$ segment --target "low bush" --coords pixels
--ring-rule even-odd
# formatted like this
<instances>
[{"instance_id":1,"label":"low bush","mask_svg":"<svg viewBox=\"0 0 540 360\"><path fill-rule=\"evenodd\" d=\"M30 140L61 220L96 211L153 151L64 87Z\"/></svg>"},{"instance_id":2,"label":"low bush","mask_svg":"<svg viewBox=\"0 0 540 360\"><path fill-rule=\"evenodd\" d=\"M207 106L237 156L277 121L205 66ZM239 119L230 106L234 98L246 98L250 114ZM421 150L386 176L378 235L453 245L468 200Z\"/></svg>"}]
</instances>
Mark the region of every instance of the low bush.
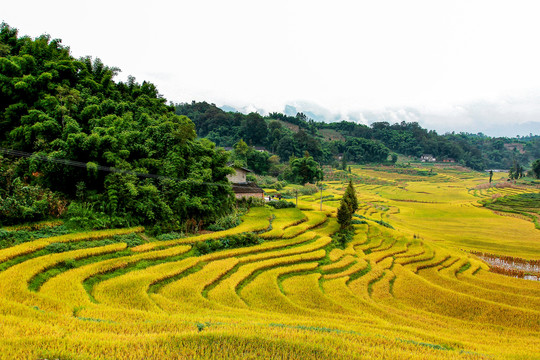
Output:
<instances>
[{"instance_id":1,"label":"low bush","mask_svg":"<svg viewBox=\"0 0 540 360\"><path fill-rule=\"evenodd\" d=\"M72 232L66 226L61 225L59 226L46 228L42 228L36 231L26 230L10 231L0 230L0 248L5 248L42 238L46 238L54 236L64 235Z\"/></svg>"},{"instance_id":2,"label":"low bush","mask_svg":"<svg viewBox=\"0 0 540 360\"><path fill-rule=\"evenodd\" d=\"M392 229L394 229L393 226L388 223L381 220L372 220L376 223L385 227Z\"/></svg>"},{"instance_id":3,"label":"low bush","mask_svg":"<svg viewBox=\"0 0 540 360\"><path fill-rule=\"evenodd\" d=\"M156 237L160 241L167 241L179 239L185 237L185 234L182 232L172 232L168 233L162 234Z\"/></svg>"},{"instance_id":4,"label":"low bush","mask_svg":"<svg viewBox=\"0 0 540 360\"><path fill-rule=\"evenodd\" d=\"M345 230L341 230L332 235L332 243L335 247L343 249L346 247L346 244L353 240L354 234L354 230L350 230L346 229Z\"/></svg>"},{"instance_id":5,"label":"low bush","mask_svg":"<svg viewBox=\"0 0 540 360\"><path fill-rule=\"evenodd\" d=\"M316 193L320 190L318 188L315 184L307 183L303 186L303 187L299 189L299 193L303 195L311 195Z\"/></svg>"},{"instance_id":6,"label":"low bush","mask_svg":"<svg viewBox=\"0 0 540 360\"><path fill-rule=\"evenodd\" d=\"M262 198L250 197L246 198L244 197L242 198L237 200L237 204L238 208L242 211L247 210L253 207L261 207L265 205L265 200Z\"/></svg>"},{"instance_id":7,"label":"low bush","mask_svg":"<svg viewBox=\"0 0 540 360\"><path fill-rule=\"evenodd\" d=\"M366 224L368 223L364 220L360 220L354 219L351 222L351 224L355 225L355 224L357 225Z\"/></svg>"},{"instance_id":8,"label":"low bush","mask_svg":"<svg viewBox=\"0 0 540 360\"><path fill-rule=\"evenodd\" d=\"M222 217L218 219L215 223L208 226L206 230L215 231L220 231L229 229L237 226L241 224L241 220L240 218L242 214L236 211L234 211L234 212L228 215Z\"/></svg>"},{"instance_id":9,"label":"low bush","mask_svg":"<svg viewBox=\"0 0 540 360\"><path fill-rule=\"evenodd\" d=\"M276 201L271 201L266 204L276 209L291 208L293 208L297 206L292 202L291 202L284 200L280 200Z\"/></svg>"},{"instance_id":10,"label":"low bush","mask_svg":"<svg viewBox=\"0 0 540 360\"><path fill-rule=\"evenodd\" d=\"M195 243L195 249L202 255L210 253L221 250L258 245L264 241L256 235L252 233L244 233L246 234L231 235L220 239L208 240Z\"/></svg>"}]
</instances>

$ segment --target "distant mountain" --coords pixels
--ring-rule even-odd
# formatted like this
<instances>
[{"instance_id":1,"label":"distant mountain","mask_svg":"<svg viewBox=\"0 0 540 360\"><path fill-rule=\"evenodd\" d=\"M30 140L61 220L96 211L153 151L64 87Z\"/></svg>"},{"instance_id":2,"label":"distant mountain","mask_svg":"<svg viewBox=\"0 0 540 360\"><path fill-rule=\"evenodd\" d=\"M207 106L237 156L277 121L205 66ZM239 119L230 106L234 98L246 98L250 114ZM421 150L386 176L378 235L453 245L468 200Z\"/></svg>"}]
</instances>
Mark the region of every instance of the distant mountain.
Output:
<instances>
[{"instance_id":1,"label":"distant mountain","mask_svg":"<svg viewBox=\"0 0 540 360\"><path fill-rule=\"evenodd\" d=\"M277 109L277 111L289 116L293 116L302 111L307 117L319 122L332 123L344 120L367 125L377 122L387 122L391 124L405 122L416 122L426 129L433 130L440 134L455 132L481 133L491 136L513 137L517 135L524 136L531 134L540 135L540 117L536 117L534 113L520 112L518 107L516 111L510 111L496 103L487 103L483 102L467 104L450 108L446 110L438 110L420 109L412 107L399 107L376 110L364 110L337 112L307 101L296 101L285 105L282 109ZM244 113L257 112L263 116L276 110L262 109L252 105L241 107L235 107L228 105L224 105L220 108L227 112L231 111Z\"/></svg>"},{"instance_id":2,"label":"distant mountain","mask_svg":"<svg viewBox=\"0 0 540 360\"><path fill-rule=\"evenodd\" d=\"M218 107L225 112L237 112L245 114L248 114L253 112L258 113L264 116L265 115L269 113L264 109L255 107L254 105L248 105L241 107L235 107L228 105L223 105Z\"/></svg>"}]
</instances>

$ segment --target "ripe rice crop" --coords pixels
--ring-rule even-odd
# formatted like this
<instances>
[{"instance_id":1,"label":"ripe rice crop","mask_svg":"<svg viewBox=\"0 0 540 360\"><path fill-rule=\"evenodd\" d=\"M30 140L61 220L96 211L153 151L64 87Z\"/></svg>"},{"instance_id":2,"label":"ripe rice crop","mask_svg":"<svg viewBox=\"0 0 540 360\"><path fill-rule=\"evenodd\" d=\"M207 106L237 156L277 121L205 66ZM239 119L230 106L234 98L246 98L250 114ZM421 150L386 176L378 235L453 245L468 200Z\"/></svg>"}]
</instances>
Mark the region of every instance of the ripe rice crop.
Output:
<instances>
[{"instance_id":1,"label":"ripe rice crop","mask_svg":"<svg viewBox=\"0 0 540 360\"><path fill-rule=\"evenodd\" d=\"M529 220L495 215L479 203L498 193L509 198L539 191L525 186L499 188L473 189L486 181L485 175L456 168L436 168L437 175L428 176L386 168L352 166L353 181L363 182L355 185L363 214L392 225L394 230L371 221L354 226L355 236L340 249L331 237L339 230L333 201L324 201L323 212L319 212L319 194L299 198L300 209L251 208L238 227L223 231L165 241L153 241L134 248L118 243L50 254L50 244L98 239L145 230L140 228L71 234L34 240L0 250L0 359L233 359L242 358L259 359L537 359L540 346L540 283L494 274L478 255L489 254L491 258L523 264L536 264L540 250L540 233ZM201 255L196 250L195 243L241 233L255 233L265 241L251 246L223 249ZM341 199L346 183L330 183L324 191L325 200ZM41 286L31 285L42 276Z\"/></svg>"}]
</instances>

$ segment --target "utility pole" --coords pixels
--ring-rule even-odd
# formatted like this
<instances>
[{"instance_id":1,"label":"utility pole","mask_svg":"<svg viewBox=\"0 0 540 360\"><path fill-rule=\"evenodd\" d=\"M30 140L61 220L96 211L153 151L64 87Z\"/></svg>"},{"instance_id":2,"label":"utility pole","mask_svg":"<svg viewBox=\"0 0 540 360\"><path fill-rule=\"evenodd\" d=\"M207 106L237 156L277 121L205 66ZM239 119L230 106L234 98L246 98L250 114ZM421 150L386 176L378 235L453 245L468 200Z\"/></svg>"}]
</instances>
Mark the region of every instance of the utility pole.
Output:
<instances>
[{"instance_id":1,"label":"utility pole","mask_svg":"<svg viewBox=\"0 0 540 360\"><path fill-rule=\"evenodd\" d=\"M296 206L298 209L298 190L295 190L296 198Z\"/></svg>"}]
</instances>

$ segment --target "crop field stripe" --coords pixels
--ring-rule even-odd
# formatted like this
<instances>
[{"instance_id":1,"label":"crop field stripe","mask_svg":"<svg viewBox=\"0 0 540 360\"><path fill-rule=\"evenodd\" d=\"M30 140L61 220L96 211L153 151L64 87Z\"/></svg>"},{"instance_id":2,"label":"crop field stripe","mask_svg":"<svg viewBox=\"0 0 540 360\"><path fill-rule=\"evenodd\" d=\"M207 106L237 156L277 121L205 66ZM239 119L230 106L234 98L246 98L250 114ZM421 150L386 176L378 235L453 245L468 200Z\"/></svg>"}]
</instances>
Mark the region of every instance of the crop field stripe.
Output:
<instances>
[{"instance_id":1,"label":"crop field stripe","mask_svg":"<svg viewBox=\"0 0 540 360\"><path fill-rule=\"evenodd\" d=\"M75 233L45 238L21 244L5 249L0 249L0 263L4 262L18 256L24 255L36 251L40 250L52 243L73 242L88 240L102 239L116 235L122 235L132 233L141 232L145 229L141 227L136 227L134 228L96 231L81 233Z\"/></svg>"},{"instance_id":2,"label":"crop field stripe","mask_svg":"<svg viewBox=\"0 0 540 360\"><path fill-rule=\"evenodd\" d=\"M63 302L52 298L45 298L28 290L28 284L35 275L67 259L77 259L90 256L112 252L125 248L126 244L119 244L114 244L101 247L77 250L56 254L52 254L32 259L23 263L14 266L0 273L0 292L3 298L22 303L35 305L39 304L46 307L60 308Z\"/></svg>"},{"instance_id":3,"label":"crop field stripe","mask_svg":"<svg viewBox=\"0 0 540 360\"><path fill-rule=\"evenodd\" d=\"M536 310L540 309L540 298L515 294L511 294L496 290L485 289L459 280L454 277L439 276L441 275L434 269L427 269L422 271L421 276L425 279L434 284L448 289L480 299L488 300L525 309Z\"/></svg>"},{"instance_id":4,"label":"crop field stripe","mask_svg":"<svg viewBox=\"0 0 540 360\"><path fill-rule=\"evenodd\" d=\"M141 245L133 248L133 251L142 252L150 250L159 247L166 247L183 244L190 244L203 241L222 238L229 235L233 235L251 232L265 231L269 226L271 213L270 209L264 208L255 208L243 217L243 222L238 226L230 229L207 234L183 238L175 240L153 242ZM259 217L266 220L264 221L258 221Z\"/></svg>"},{"instance_id":5,"label":"crop field stripe","mask_svg":"<svg viewBox=\"0 0 540 360\"><path fill-rule=\"evenodd\" d=\"M302 262L309 260L318 260L325 256L325 250L318 250L308 253L304 253L297 255L288 256L281 258L276 258L247 264L239 267L238 270L227 278L220 282L207 293L209 299L227 306L238 307L248 307L237 295L237 289L244 280L248 278L254 273L259 270L267 270L275 267Z\"/></svg>"},{"instance_id":6,"label":"crop field stripe","mask_svg":"<svg viewBox=\"0 0 540 360\"><path fill-rule=\"evenodd\" d=\"M67 303L80 304L84 304L88 305L95 301L92 295L91 289L84 285L88 280L97 275L107 274L119 269L125 268L133 264L143 260L162 259L183 254L189 251L190 247L185 245L176 247L144 253L101 261L102 262L93 263L69 270L54 277L47 280L40 288L39 293L48 296L54 296L60 292L65 294L64 299Z\"/></svg>"}]
</instances>

